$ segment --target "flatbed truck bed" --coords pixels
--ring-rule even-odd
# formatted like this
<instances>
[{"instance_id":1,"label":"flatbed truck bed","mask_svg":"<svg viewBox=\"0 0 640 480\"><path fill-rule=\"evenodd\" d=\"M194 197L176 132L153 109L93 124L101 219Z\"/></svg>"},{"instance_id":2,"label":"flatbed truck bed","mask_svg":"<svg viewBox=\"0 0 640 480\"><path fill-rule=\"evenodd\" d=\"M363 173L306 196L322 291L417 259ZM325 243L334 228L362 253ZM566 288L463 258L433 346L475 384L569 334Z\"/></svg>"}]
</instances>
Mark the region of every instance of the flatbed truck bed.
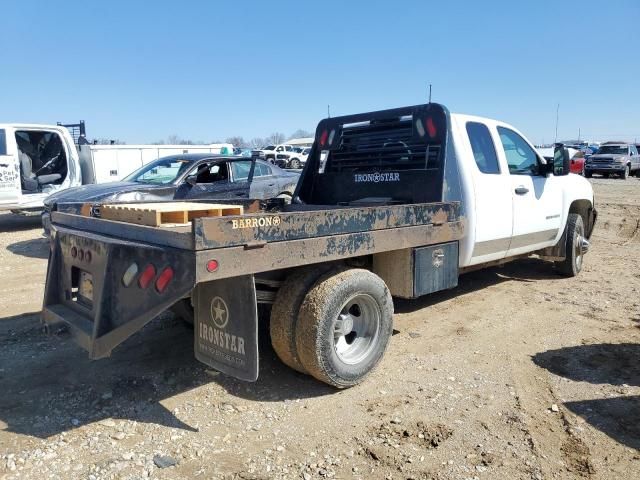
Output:
<instances>
[{"instance_id":1,"label":"flatbed truck bed","mask_svg":"<svg viewBox=\"0 0 640 480\"><path fill-rule=\"evenodd\" d=\"M332 208L317 208L300 211L286 211L286 206L261 208L259 202L252 202L246 215L195 218L189 226L153 227L68 213L74 208L52 213L52 244L56 246L51 255L43 317L48 326L61 325L69 329L79 344L90 352L90 357L95 359L108 356L115 347L171 305L190 295L198 284L232 278L250 278L254 286L262 275L289 269L321 264L456 241L464 234L459 203L436 202L423 204ZM137 272L143 271L150 263L158 274L167 265L172 269L172 283L160 293L157 288L140 289L140 285L124 285L121 279L134 264ZM132 292L142 309L130 308ZM59 264L68 266L66 270L52 267ZM206 362L223 370L217 362ZM90 281L91 287L82 285Z\"/></svg>"}]
</instances>

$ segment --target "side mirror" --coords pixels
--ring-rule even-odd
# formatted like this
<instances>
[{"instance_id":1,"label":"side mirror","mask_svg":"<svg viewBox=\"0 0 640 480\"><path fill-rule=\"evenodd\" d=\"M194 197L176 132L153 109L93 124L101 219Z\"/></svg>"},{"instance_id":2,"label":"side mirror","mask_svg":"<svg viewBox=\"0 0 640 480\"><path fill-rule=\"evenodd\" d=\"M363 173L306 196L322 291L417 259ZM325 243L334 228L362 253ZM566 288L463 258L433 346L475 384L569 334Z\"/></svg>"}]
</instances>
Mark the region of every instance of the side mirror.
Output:
<instances>
[{"instance_id":1,"label":"side mirror","mask_svg":"<svg viewBox=\"0 0 640 480\"><path fill-rule=\"evenodd\" d=\"M187 177L186 178L185 180L189 185L194 186L197 184L197 175L191 175Z\"/></svg>"},{"instance_id":2,"label":"side mirror","mask_svg":"<svg viewBox=\"0 0 640 480\"><path fill-rule=\"evenodd\" d=\"M561 176L566 175L570 173L570 165L571 161L569 152L567 148L562 144L555 144L554 149L553 168L552 173L556 176Z\"/></svg>"}]
</instances>

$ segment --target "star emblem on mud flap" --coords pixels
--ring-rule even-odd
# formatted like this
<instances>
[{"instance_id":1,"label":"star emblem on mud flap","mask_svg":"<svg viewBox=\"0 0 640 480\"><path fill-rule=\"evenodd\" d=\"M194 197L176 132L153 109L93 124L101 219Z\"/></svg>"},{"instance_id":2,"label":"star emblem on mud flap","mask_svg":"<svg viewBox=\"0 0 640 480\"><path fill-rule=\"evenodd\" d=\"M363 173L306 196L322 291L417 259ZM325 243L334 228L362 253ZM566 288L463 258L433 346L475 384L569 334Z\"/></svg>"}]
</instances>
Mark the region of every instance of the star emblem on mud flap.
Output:
<instances>
[{"instance_id":1,"label":"star emblem on mud flap","mask_svg":"<svg viewBox=\"0 0 640 480\"><path fill-rule=\"evenodd\" d=\"M224 300L220 297L217 296L212 299L211 304L211 318L213 322L217 328L224 329L228 322L229 318L229 313L228 308Z\"/></svg>"}]
</instances>

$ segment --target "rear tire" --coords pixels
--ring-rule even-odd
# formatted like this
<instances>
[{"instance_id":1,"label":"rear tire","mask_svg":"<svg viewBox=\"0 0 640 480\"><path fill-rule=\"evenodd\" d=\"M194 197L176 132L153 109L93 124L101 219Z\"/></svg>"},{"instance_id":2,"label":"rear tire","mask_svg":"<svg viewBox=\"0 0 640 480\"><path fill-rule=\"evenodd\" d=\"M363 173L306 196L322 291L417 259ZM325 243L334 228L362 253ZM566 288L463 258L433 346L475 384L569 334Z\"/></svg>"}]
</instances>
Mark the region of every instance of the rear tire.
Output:
<instances>
[{"instance_id":1,"label":"rear tire","mask_svg":"<svg viewBox=\"0 0 640 480\"><path fill-rule=\"evenodd\" d=\"M173 312L175 316L179 318L187 324L193 326L194 324L194 309L191 303L191 299L189 298L180 300L170 307L170 310Z\"/></svg>"},{"instance_id":2,"label":"rear tire","mask_svg":"<svg viewBox=\"0 0 640 480\"><path fill-rule=\"evenodd\" d=\"M298 270L287 277L277 292L271 311L270 329L271 345L282 362L291 368L302 373L307 373L299 358L296 346L296 325L298 320L299 308L307 293L312 287L319 277L326 273L330 267L326 265L318 265Z\"/></svg>"},{"instance_id":3,"label":"rear tire","mask_svg":"<svg viewBox=\"0 0 640 480\"><path fill-rule=\"evenodd\" d=\"M565 260L556 263L556 267L561 274L570 277L578 276L583 266L584 254L582 250L582 241L584 238L584 226L582 217L578 214L574 213L570 213L567 220L566 245L566 255Z\"/></svg>"},{"instance_id":4,"label":"rear tire","mask_svg":"<svg viewBox=\"0 0 640 480\"><path fill-rule=\"evenodd\" d=\"M393 303L390 292L382 279L368 270L360 269L351 269L337 273L331 272L319 279L306 296L300 308L296 330L296 346L301 363L308 372L317 379L338 388L347 388L360 383L377 365L383 356L392 333L393 323Z\"/></svg>"}]
</instances>

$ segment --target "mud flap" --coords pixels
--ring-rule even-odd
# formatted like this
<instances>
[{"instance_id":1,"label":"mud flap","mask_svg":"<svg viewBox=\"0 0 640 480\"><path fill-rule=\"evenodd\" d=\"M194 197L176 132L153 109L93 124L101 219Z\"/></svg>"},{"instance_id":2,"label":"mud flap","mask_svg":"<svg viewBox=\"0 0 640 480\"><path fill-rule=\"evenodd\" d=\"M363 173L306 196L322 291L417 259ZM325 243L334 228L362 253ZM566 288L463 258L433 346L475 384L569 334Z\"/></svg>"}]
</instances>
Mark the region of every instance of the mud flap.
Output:
<instances>
[{"instance_id":1,"label":"mud flap","mask_svg":"<svg viewBox=\"0 0 640 480\"><path fill-rule=\"evenodd\" d=\"M259 363L257 334L258 322L256 294L253 274L198 284L194 292L195 323L194 334L195 357L203 363L226 374L245 381L257 381Z\"/></svg>"}]
</instances>

